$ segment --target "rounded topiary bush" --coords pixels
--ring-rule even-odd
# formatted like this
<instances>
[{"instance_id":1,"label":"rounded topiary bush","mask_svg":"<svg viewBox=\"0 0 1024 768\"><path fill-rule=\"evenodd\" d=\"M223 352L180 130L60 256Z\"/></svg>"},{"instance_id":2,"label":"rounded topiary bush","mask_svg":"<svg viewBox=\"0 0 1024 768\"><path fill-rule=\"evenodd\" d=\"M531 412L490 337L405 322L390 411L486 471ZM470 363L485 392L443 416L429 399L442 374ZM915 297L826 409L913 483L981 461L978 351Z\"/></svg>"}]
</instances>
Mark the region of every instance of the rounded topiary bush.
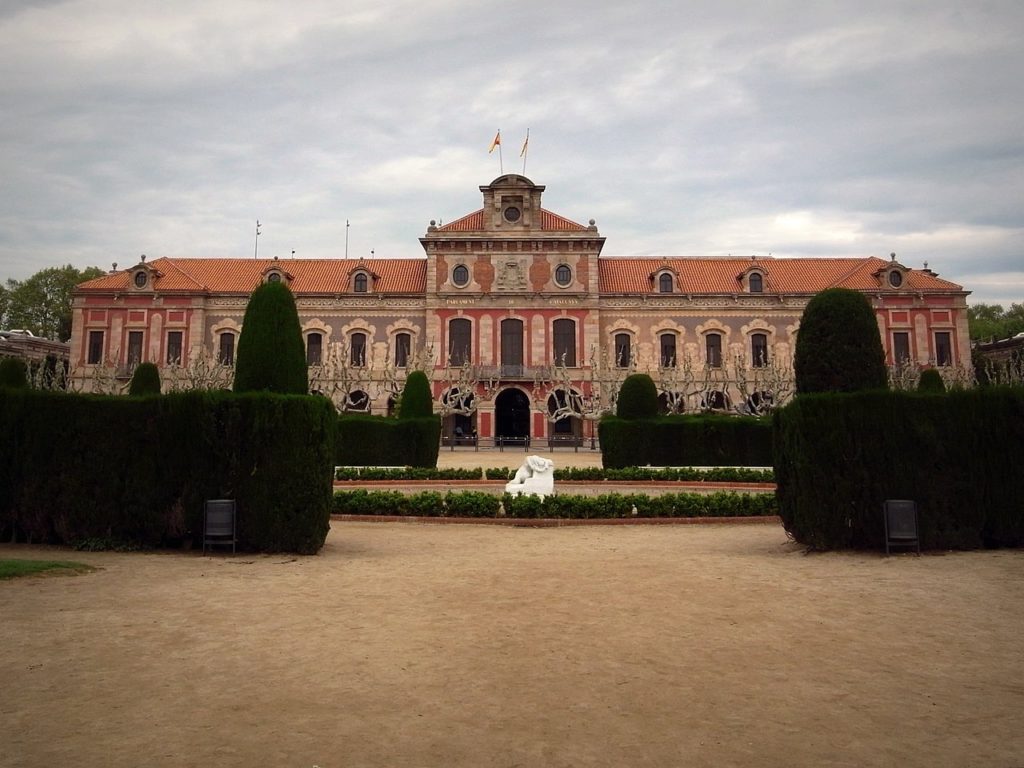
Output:
<instances>
[{"instance_id":1,"label":"rounded topiary bush","mask_svg":"<svg viewBox=\"0 0 1024 768\"><path fill-rule=\"evenodd\" d=\"M646 374L632 374L624 380L618 395L616 410L616 414L619 418L628 419L650 418L658 415L659 407L657 389L651 377Z\"/></svg>"},{"instance_id":2,"label":"rounded topiary bush","mask_svg":"<svg viewBox=\"0 0 1024 768\"><path fill-rule=\"evenodd\" d=\"M421 418L433 415L433 405L430 385L426 375L423 371L416 370L409 373L402 392L398 415L400 419Z\"/></svg>"},{"instance_id":3,"label":"rounded topiary bush","mask_svg":"<svg viewBox=\"0 0 1024 768\"><path fill-rule=\"evenodd\" d=\"M136 368L130 382L128 394L134 396L160 394L161 390L161 382L159 372L155 364L148 362L144 362L139 364Z\"/></svg>"},{"instance_id":4,"label":"rounded topiary bush","mask_svg":"<svg viewBox=\"0 0 1024 768\"><path fill-rule=\"evenodd\" d=\"M308 375L306 358L300 323L294 298L287 286L280 282L267 282L256 289L248 302L238 343L234 382L234 392L266 391L284 394L308 394Z\"/></svg>"},{"instance_id":5,"label":"rounded topiary bush","mask_svg":"<svg viewBox=\"0 0 1024 768\"><path fill-rule=\"evenodd\" d=\"M946 393L946 386L939 372L933 368L923 370L920 375L917 388L918 392L941 393Z\"/></svg>"},{"instance_id":6,"label":"rounded topiary bush","mask_svg":"<svg viewBox=\"0 0 1024 768\"><path fill-rule=\"evenodd\" d=\"M819 293L811 299L804 311L797 337L793 363L797 393L824 392L846 392L887 388L888 381L883 348L874 311L866 297L857 291L840 288L832 288Z\"/></svg>"},{"instance_id":7,"label":"rounded topiary bush","mask_svg":"<svg viewBox=\"0 0 1024 768\"><path fill-rule=\"evenodd\" d=\"M16 358L4 358L0 360L0 387L13 388L25 388L28 386L27 377L27 367L24 361Z\"/></svg>"}]
</instances>

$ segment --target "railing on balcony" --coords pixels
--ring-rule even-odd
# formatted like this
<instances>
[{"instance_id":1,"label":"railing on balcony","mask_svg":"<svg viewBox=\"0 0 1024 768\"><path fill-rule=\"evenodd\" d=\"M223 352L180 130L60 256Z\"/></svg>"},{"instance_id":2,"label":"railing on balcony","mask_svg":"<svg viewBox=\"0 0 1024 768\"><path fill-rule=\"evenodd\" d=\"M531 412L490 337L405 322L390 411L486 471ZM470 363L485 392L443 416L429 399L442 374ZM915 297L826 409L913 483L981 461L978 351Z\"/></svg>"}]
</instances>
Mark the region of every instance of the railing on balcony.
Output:
<instances>
[{"instance_id":1,"label":"railing on balcony","mask_svg":"<svg viewBox=\"0 0 1024 768\"><path fill-rule=\"evenodd\" d=\"M489 365L476 366L476 372L479 379L524 380L547 379L552 377L553 370L552 366L530 366L513 364Z\"/></svg>"}]
</instances>

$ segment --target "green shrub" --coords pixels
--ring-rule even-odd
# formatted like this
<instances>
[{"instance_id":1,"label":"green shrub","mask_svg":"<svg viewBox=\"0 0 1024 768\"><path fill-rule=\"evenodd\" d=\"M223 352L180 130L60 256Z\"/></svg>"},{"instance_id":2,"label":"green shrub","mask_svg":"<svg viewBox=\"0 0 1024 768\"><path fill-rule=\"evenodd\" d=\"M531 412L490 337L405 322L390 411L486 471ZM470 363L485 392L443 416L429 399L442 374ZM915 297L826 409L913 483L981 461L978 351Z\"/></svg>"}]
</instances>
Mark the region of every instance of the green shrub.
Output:
<instances>
[{"instance_id":1,"label":"green shrub","mask_svg":"<svg viewBox=\"0 0 1024 768\"><path fill-rule=\"evenodd\" d=\"M947 390L940 373L933 368L929 368L922 371L919 378L917 389L919 392L934 393L943 393Z\"/></svg>"},{"instance_id":2,"label":"green shrub","mask_svg":"<svg viewBox=\"0 0 1024 768\"><path fill-rule=\"evenodd\" d=\"M797 393L828 392L844 392L887 388L887 369L875 314L867 298L859 292L841 288L832 288L819 293L811 299L803 313L796 342L793 365Z\"/></svg>"},{"instance_id":3,"label":"green shrub","mask_svg":"<svg viewBox=\"0 0 1024 768\"><path fill-rule=\"evenodd\" d=\"M771 420L718 414L664 416L640 420L627 420L606 416L599 424L603 466L608 469L647 465L683 467L700 466L771 466Z\"/></svg>"},{"instance_id":4,"label":"green shrub","mask_svg":"<svg viewBox=\"0 0 1024 768\"><path fill-rule=\"evenodd\" d=\"M621 419L629 420L651 418L658 415L659 409L657 389L650 375L637 373L627 376L619 390L616 407L616 415Z\"/></svg>"},{"instance_id":5,"label":"green shrub","mask_svg":"<svg viewBox=\"0 0 1024 768\"><path fill-rule=\"evenodd\" d=\"M27 374L27 367L25 362L21 359L9 357L0 359L0 387L14 388L15 389L28 387Z\"/></svg>"},{"instance_id":6,"label":"green shrub","mask_svg":"<svg viewBox=\"0 0 1024 768\"><path fill-rule=\"evenodd\" d=\"M401 419L424 418L433 416L433 403L429 381L423 371L416 370L409 373L402 392L398 415Z\"/></svg>"},{"instance_id":7,"label":"green shrub","mask_svg":"<svg viewBox=\"0 0 1024 768\"><path fill-rule=\"evenodd\" d=\"M396 419L364 414L342 414L337 417L337 428L335 464L339 466L385 466L436 467L440 441L441 422L438 416Z\"/></svg>"},{"instance_id":8,"label":"green shrub","mask_svg":"<svg viewBox=\"0 0 1024 768\"><path fill-rule=\"evenodd\" d=\"M308 371L300 323L293 295L286 285L280 282L266 282L256 289L248 302L238 343L234 382L234 392L268 391L283 394L306 394L308 390Z\"/></svg>"},{"instance_id":9,"label":"green shrub","mask_svg":"<svg viewBox=\"0 0 1024 768\"><path fill-rule=\"evenodd\" d=\"M119 546L166 547L201 535L204 499L231 498L237 501L239 546L246 550L315 553L322 545L329 527L333 458L334 410L322 398L201 392L177 393L158 398L115 398L46 392L4 390L0 398L0 478L0 534L13 538L52 543L112 542Z\"/></svg>"},{"instance_id":10,"label":"green shrub","mask_svg":"<svg viewBox=\"0 0 1024 768\"><path fill-rule=\"evenodd\" d=\"M144 362L139 364L133 373L129 386L128 395L133 396L156 395L161 394L161 382L159 372L155 364L148 362Z\"/></svg>"},{"instance_id":11,"label":"green shrub","mask_svg":"<svg viewBox=\"0 0 1024 768\"><path fill-rule=\"evenodd\" d=\"M816 549L884 549L882 504L885 499L911 499L918 503L920 544L930 550L1024 545L1024 509L1021 504L1019 458L1024 452L1024 389L988 388L976 390L957 390L941 396L908 392L873 392L802 396L775 414L775 471L780 512L787 531L798 541Z\"/></svg>"}]
</instances>

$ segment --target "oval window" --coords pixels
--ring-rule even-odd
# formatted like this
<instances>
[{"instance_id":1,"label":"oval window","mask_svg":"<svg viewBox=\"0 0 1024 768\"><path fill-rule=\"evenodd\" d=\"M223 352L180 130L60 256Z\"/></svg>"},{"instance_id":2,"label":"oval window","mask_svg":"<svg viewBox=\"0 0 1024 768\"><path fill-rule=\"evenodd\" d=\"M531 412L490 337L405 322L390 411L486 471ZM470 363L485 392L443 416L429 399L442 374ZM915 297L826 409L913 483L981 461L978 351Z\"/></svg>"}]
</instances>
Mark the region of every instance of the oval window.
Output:
<instances>
[{"instance_id":1,"label":"oval window","mask_svg":"<svg viewBox=\"0 0 1024 768\"><path fill-rule=\"evenodd\" d=\"M460 264L453 269L452 276L452 283L458 287L463 287L469 283L469 269L464 265Z\"/></svg>"},{"instance_id":2,"label":"oval window","mask_svg":"<svg viewBox=\"0 0 1024 768\"><path fill-rule=\"evenodd\" d=\"M135 286L139 288L144 288L147 283L147 275L144 271L140 271L135 273L134 280Z\"/></svg>"},{"instance_id":3,"label":"oval window","mask_svg":"<svg viewBox=\"0 0 1024 768\"><path fill-rule=\"evenodd\" d=\"M568 286L572 280L572 272L570 267L565 264L561 264L556 267L554 278L557 285L563 287Z\"/></svg>"},{"instance_id":4,"label":"oval window","mask_svg":"<svg viewBox=\"0 0 1024 768\"><path fill-rule=\"evenodd\" d=\"M892 287L897 288L901 286L903 281L903 277L901 273L894 270L889 273L889 282Z\"/></svg>"}]
</instances>

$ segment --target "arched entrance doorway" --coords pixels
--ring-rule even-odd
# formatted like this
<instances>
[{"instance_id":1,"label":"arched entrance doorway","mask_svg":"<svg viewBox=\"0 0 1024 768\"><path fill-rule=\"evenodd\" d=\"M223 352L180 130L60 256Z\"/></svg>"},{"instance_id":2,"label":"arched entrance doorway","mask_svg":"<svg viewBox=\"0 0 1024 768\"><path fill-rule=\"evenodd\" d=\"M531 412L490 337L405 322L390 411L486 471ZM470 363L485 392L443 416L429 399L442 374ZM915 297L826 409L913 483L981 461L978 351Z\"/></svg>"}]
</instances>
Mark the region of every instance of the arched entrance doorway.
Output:
<instances>
[{"instance_id":1,"label":"arched entrance doorway","mask_svg":"<svg viewBox=\"0 0 1024 768\"><path fill-rule=\"evenodd\" d=\"M495 399L495 437L512 438L524 438L529 436L530 416L530 402L525 393L515 388L510 388L501 392Z\"/></svg>"}]
</instances>

